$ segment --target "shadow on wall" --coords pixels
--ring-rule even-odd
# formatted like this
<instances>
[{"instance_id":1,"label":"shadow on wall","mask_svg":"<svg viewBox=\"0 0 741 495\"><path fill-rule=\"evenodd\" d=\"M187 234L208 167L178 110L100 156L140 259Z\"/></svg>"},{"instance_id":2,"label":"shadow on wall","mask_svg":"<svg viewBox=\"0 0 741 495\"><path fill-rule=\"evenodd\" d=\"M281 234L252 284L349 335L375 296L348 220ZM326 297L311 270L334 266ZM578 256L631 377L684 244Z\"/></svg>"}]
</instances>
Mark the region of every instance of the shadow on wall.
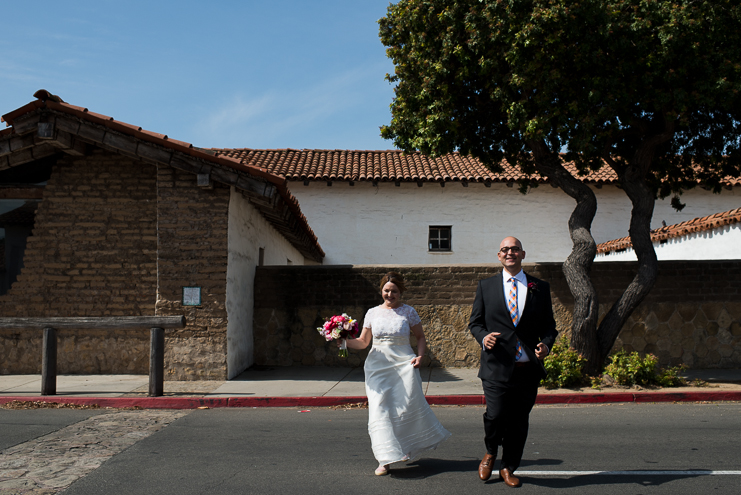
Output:
<instances>
[{"instance_id":1,"label":"shadow on wall","mask_svg":"<svg viewBox=\"0 0 741 495\"><path fill-rule=\"evenodd\" d=\"M381 303L378 285L383 274L392 269L403 273L409 285L403 300L417 310L423 322L429 350L423 363L425 367L471 368L479 365L480 349L467 328L477 282L500 271L497 265L417 266L386 267L364 266L323 266L259 267L256 276L255 319L255 364L271 366L314 366L359 367L368 353L352 351L347 359L337 358L336 347L321 338L316 330L328 316L345 312L362 322L367 309ZM690 368L741 368L741 261L673 261L659 263L659 275L652 291L624 325L614 349L657 354L661 366L686 365ZM567 333L571 325L573 301L559 263L540 263L524 266L527 272L550 283L555 316L560 333ZM604 262L594 267L592 277L599 296L601 313L605 312L632 280L636 263L624 262Z\"/></svg>"}]
</instances>

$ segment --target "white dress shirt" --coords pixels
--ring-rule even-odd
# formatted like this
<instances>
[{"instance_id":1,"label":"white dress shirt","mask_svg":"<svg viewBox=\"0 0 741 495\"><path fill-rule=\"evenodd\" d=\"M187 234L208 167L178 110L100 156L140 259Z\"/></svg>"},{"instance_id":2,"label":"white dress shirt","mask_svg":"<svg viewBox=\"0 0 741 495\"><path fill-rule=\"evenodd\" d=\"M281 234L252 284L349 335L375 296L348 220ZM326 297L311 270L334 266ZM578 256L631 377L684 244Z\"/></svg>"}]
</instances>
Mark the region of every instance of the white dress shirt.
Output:
<instances>
[{"instance_id":1,"label":"white dress shirt","mask_svg":"<svg viewBox=\"0 0 741 495\"><path fill-rule=\"evenodd\" d=\"M518 306L518 317L521 318L524 310L527 298L527 277L522 269L518 274L514 276L517 282ZM506 299L508 298L511 285L510 279L513 277L505 270L503 270L502 273L504 294Z\"/></svg>"},{"instance_id":2,"label":"white dress shirt","mask_svg":"<svg viewBox=\"0 0 741 495\"><path fill-rule=\"evenodd\" d=\"M523 270L519 270L521 271L513 277L517 283L517 299L518 319L518 323L522 316L525 306L527 298L527 279ZM508 299L511 285L511 278L513 278L505 269L502 272L504 296L506 301ZM522 363L530 361L528 355L523 351L522 355L518 361L518 362Z\"/></svg>"}]
</instances>

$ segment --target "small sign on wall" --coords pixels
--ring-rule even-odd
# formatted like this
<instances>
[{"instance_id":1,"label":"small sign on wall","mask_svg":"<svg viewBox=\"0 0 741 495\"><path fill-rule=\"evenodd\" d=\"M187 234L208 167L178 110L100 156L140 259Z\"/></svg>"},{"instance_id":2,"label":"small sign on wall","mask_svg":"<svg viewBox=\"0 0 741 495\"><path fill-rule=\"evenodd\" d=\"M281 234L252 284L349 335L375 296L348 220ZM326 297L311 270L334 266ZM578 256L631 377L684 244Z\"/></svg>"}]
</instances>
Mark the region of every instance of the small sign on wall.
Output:
<instances>
[{"instance_id":1,"label":"small sign on wall","mask_svg":"<svg viewBox=\"0 0 741 495\"><path fill-rule=\"evenodd\" d=\"M201 306L201 287L183 287L182 300L183 306Z\"/></svg>"}]
</instances>

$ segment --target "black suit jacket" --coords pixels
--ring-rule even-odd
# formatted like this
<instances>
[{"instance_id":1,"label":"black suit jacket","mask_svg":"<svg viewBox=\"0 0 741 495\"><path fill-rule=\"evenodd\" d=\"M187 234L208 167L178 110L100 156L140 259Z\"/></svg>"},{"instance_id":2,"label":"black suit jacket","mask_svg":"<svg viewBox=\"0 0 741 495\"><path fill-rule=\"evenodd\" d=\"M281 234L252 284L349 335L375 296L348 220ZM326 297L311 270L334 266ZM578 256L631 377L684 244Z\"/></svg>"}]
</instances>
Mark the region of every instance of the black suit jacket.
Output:
<instances>
[{"instance_id":1,"label":"black suit jacket","mask_svg":"<svg viewBox=\"0 0 741 495\"><path fill-rule=\"evenodd\" d=\"M469 329L482 349L480 362L479 379L507 382L511 377L514 368L517 337L522 342L524 351L532 362L536 363L542 379L547 375L541 361L535 357L534 349L541 341L551 349L557 335L555 320L553 314L549 284L527 274L528 290L526 303L517 326L513 324L507 306L503 287L502 272L495 276L479 281L470 319ZM490 350L483 349L482 342L485 336L492 332L499 332L496 345ZM536 288L530 288L533 283Z\"/></svg>"}]
</instances>

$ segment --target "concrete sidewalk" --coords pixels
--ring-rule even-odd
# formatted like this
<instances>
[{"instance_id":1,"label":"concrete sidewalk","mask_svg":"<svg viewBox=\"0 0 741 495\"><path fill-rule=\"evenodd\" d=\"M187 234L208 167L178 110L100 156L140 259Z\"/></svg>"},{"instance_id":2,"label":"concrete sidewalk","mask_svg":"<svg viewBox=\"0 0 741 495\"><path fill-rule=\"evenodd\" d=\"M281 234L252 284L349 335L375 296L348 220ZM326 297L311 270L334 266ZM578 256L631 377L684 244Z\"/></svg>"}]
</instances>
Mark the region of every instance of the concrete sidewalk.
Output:
<instances>
[{"instance_id":1,"label":"concrete sidewalk","mask_svg":"<svg viewBox=\"0 0 741 495\"><path fill-rule=\"evenodd\" d=\"M365 402L364 374L362 368L294 367L253 367L230 381L164 381L164 397L148 398L148 375L62 375L57 377L57 396L41 396L41 375L0 375L0 403L16 400L38 400L117 407L137 406L151 408L294 406L323 406ZM541 389L537 403L546 404L559 403L741 400L741 370L689 370L684 374L689 380L700 379L709 383L708 387L686 387L666 389L611 388L598 391L589 388L548 390ZM468 368L421 368L424 393L431 404L483 404L481 384L477 377L478 369Z\"/></svg>"},{"instance_id":2,"label":"concrete sidewalk","mask_svg":"<svg viewBox=\"0 0 741 495\"><path fill-rule=\"evenodd\" d=\"M164 381L165 396L193 396L214 398L235 397L356 397L365 395L363 368L299 367L255 367L228 381ZM57 396L117 397L146 394L148 390L148 375L60 375L57 379ZM457 369L425 368L420 370L426 395L481 395L481 384L477 376L477 369ZM0 375L0 396L40 396L41 375Z\"/></svg>"}]
</instances>

